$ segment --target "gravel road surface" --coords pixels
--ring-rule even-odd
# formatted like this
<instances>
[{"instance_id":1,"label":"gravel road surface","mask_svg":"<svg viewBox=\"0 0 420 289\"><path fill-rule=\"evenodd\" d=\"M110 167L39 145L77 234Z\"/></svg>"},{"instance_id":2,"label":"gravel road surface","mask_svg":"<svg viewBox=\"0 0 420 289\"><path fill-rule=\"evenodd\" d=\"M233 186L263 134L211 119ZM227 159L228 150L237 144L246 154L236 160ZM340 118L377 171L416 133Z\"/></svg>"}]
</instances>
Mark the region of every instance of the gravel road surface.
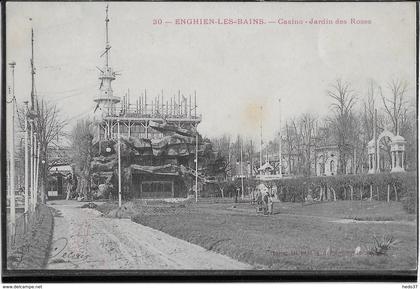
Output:
<instances>
[{"instance_id":1,"label":"gravel road surface","mask_svg":"<svg viewBox=\"0 0 420 289\"><path fill-rule=\"evenodd\" d=\"M251 265L245 264L220 254L205 249L201 247L173 237L160 231L135 223L128 219L114 219L103 217L100 212L93 209L81 208L82 202L64 201L52 201L48 205L54 209L54 226L53 239L47 269L138 269L193 269L198 270L205 269L230 270L252 269Z\"/></svg>"}]
</instances>

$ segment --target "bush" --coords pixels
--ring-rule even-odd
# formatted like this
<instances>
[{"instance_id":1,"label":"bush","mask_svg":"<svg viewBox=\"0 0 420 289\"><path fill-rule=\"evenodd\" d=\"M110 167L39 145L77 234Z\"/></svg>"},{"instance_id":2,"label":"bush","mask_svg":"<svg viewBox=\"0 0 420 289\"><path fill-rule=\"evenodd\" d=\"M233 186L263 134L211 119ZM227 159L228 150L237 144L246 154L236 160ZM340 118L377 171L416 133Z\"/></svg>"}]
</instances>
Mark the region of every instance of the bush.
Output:
<instances>
[{"instance_id":1,"label":"bush","mask_svg":"<svg viewBox=\"0 0 420 289\"><path fill-rule=\"evenodd\" d=\"M278 195L281 201L286 202L303 202L310 192L314 198L319 197L321 189L325 191L330 190L330 195L328 199L333 199L333 191L337 200L351 200L351 191L353 188L353 200L369 199L372 188L372 196L374 200L388 201L388 185L390 190L389 195L390 200L394 200L401 201L406 211L414 214L417 210L417 172L403 172L399 173L361 174L353 175L316 176L306 177L299 177L283 178L279 180L263 182L269 186L276 184L278 191ZM225 197L235 192L236 188L241 188L240 179L228 182L225 186ZM261 181L254 179L245 179L245 187L249 186L255 188Z\"/></svg>"},{"instance_id":2,"label":"bush","mask_svg":"<svg viewBox=\"0 0 420 289\"><path fill-rule=\"evenodd\" d=\"M328 190L335 193L337 199L346 200L351 199L351 190L353 190L353 200L357 200L370 198L370 191L372 188L372 198L378 200L388 200L388 186L389 188L389 196L390 200L402 201L405 209L410 213L415 213L417 205L417 176L416 172L403 172L401 173L389 173L371 174L349 175L324 176L320 177L302 177L286 178L276 181L276 184L282 194L278 194L282 201L300 202L304 200L308 193L319 196L321 189Z\"/></svg>"},{"instance_id":3,"label":"bush","mask_svg":"<svg viewBox=\"0 0 420 289\"><path fill-rule=\"evenodd\" d=\"M403 207L408 213L413 214L417 213L417 206L418 182L417 178L415 176L411 178L407 178L404 183L403 181L400 185L401 185L400 189L403 193L401 197L401 202L402 200Z\"/></svg>"},{"instance_id":4,"label":"bush","mask_svg":"<svg viewBox=\"0 0 420 289\"><path fill-rule=\"evenodd\" d=\"M377 236L373 236L373 245L368 247L367 252L369 255L378 256L382 255L386 255L389 249L396 246L399 242L399 241L395 239L392 235L384 235L381 240L376 237Z\"/></svg>"}]
</instances>

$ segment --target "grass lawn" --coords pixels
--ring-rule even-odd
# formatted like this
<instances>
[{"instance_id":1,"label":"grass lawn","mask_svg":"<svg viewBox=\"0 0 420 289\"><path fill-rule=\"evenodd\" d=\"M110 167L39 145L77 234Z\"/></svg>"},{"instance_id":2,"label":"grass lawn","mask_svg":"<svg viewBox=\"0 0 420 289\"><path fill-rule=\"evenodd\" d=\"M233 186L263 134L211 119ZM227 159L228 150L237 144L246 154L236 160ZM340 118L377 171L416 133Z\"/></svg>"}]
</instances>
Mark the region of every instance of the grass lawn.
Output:
<instances>
[{"instance_id":1,"label":"grass lawn","mask_svg":"<svg viewBox=\"0 0 420 289\"><path fill-rule=\"evenodd\" d=\"M399 202L367 201L340 201L338 202L316 203L302 205L298 203L279 203L277 210L280 213L285 214L308 215L360 220L375 221L416 221L416 214L408 214L402 207L401 203Z\"/></svg>"},{"instance_id":2,"label":"grass lawn","mask_svg":"<svg viewBox=\"0 0 420 289\"><path fill-rule=\"evenodd\" d=\"M144 203L139 203L135 206L137 213L132 216L133 221L162 231L179 238L253 265L257 268L291 270L295 269L306 270L341 270L349 269L358 270L363 269L378 270L382 269L405 270L415 269L417 265L417 237L416 216L405 214L400 203L387 203L375 201L364 201L361 205L360 201L342 201L304 205L297 203L275 203L275 215L269 216L256 215L255 207L247 203L217 202L201 200L198 204L193 203L153 207ZM390 249L385 256L372 256L367 254L367 248L372 245L374 236L381 237L386 234L400 240L398 244ZM344 218L363 220L394 221L396 222L386 222L340 223L334 222ZM354 254L357 247L362 248L359 255Z\"/></svg>"}]
</instances>

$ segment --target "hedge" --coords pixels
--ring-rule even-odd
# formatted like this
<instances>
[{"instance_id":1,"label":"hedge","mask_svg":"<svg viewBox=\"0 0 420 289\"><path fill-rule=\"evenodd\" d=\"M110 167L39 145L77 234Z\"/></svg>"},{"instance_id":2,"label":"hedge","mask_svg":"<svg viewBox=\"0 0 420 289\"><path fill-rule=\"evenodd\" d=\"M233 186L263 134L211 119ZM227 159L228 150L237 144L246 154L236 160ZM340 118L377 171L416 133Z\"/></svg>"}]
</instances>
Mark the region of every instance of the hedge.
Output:
<instances>
[{"instance_id":1,"label":"hedge","mask_svg":"<svg viewBox=\"0 0 420 289\"><path fill-rule=\"evenodd\" d=\"M361 200L370 199L372 193L372 200L389 201L401 201L405 209L410 213L415 213L417 206L417 172L402 172L398 173L361 174L353 175L316 176L306 177L294 177L264 182L269 187L276 185L278 189L278 196L281 201L288 202L302 202L310 195L315 199L320 199L321 192L324 192L323 199L333 200L335 195L335 200ZM261 182L257 179L248 179L243 183L247 186L254 188ZM241 188L240 179L228 183L225 187Z\"/></svg>"},{"instance_id":2,"label":"hedge","mask_svg":"<svg viewBox=\"0 0 420 289\"><path fill-rule=\"evenodd\" d=\"M279 194L284 201L302 201L309 193L315 198L319 197L322 190L331 194L335 194L336 199L341 200L354 200L369 199L372 191L372 198L376 200L394 200L399 201L406 200L406 202L416 204L417 180L417 174L414 172L402 172L400 173L361 174L359 175L344 175L313 177L307 177L285 178L274 182L283 194ZM334 198L331 195L328 199Z\"/></svg>"}]
</instances>

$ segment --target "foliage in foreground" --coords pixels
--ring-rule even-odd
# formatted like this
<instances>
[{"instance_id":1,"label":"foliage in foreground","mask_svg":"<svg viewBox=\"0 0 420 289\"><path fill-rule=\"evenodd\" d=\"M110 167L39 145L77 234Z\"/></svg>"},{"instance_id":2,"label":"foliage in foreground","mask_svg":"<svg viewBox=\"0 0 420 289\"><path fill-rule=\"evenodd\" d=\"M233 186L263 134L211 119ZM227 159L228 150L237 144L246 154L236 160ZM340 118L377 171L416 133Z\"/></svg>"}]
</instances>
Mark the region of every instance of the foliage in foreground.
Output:
<instances>
[{"instance_id":1,"label":"foliage in foreground","mask_svg":"<svg viewBox=\"0 0 420 289\"><path fill-rule=\"evenodd\" d=\"M391 235L385 235L380 239L379 239L375 236L373 236L373 245L369 247L368 247L367 251L368 255L373 255L377 256L382 255L386 255L388 251L388 250L395 246L400 242Z\"/></svg>"}]
</instances>

